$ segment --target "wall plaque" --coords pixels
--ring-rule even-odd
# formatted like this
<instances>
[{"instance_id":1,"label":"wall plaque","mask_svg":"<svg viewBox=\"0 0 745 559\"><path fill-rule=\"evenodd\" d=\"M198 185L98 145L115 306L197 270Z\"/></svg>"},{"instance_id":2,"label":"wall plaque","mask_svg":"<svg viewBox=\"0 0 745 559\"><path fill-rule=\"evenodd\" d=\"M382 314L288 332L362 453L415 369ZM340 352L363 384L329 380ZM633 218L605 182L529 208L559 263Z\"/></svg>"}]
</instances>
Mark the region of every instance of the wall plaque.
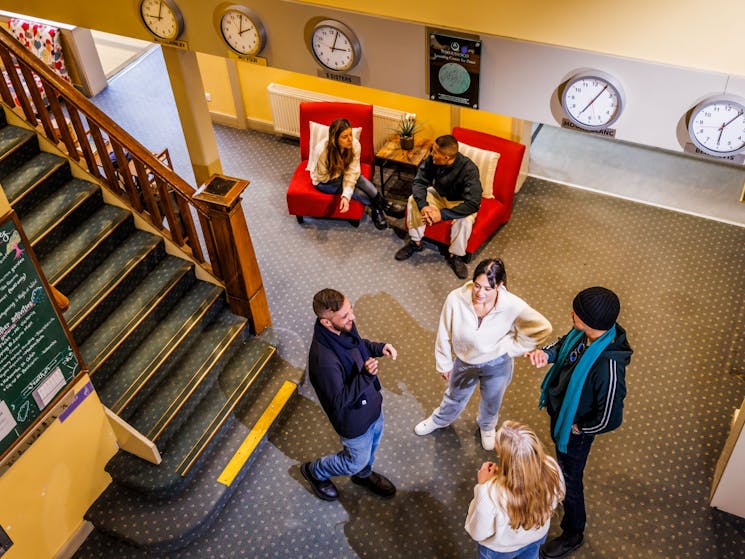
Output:
<instances>
[{"instance_id":1,"label":"wall plaque","mask_svg":"<svg viewBox=\"0 0 745 559\"><path fill-rule=\"evenodd\" d=\"M459 36L444 32L429 30L429 99L477 109L479 105L479 81L480 73L481 41L477 36Z\"/></svg>"}]
</instances>

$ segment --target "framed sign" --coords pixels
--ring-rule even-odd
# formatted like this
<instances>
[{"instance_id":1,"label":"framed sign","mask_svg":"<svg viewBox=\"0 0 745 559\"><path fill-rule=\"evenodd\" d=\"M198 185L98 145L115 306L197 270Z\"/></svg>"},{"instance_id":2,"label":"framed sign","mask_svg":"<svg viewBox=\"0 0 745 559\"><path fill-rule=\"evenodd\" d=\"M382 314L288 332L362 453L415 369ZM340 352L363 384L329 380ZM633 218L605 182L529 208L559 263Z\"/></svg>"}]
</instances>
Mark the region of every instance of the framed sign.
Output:
<instances>
[{"instance_id":1,"label":"framed sign","mask_svg":"<svg viewBox=\"0 0 745 559\"><path fill-rule=\"evenodd\" d=\"M47 410L63 396L82 372L80 357L69 333L60 318L37 260L15 214L11 212L0 219L0 460L8 455L18 441L31 431Z\"/></svg>"},{"instance_id":2,"label":"framed sign","mask_svg":"<svg viewBox=\"0 0 745 559\"><path fill-rule=\"evenodd\" d=\"M479 105L479 89L481 42L477 36L457 36L449 33L432 30L428 30L429 42L429 95L431 100L442 101L448 103L477 109Z\"/></svg>"}]
</instances>

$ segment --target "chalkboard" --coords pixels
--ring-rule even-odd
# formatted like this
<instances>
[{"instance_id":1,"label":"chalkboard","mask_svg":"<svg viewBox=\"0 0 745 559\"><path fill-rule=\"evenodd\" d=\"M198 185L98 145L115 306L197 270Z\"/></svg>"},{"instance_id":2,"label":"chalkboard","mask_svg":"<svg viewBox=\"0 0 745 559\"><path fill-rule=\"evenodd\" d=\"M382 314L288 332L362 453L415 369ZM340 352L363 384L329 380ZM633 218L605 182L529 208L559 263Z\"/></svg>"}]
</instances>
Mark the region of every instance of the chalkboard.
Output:
<instances>
[{"instance_id":1,"label":"chalkboard","mask_svg":"<svg viewBox=\"0 0 745 559\"><path fill-rule=\"evenodd\" d=\"M60 398L81 372L80 359L69 334L62 322L52 301L37 260L15 214L11 212L0 220L0 459L10 452L16 442L29 432L48 406Z\"/></svg>"}]
</instances>

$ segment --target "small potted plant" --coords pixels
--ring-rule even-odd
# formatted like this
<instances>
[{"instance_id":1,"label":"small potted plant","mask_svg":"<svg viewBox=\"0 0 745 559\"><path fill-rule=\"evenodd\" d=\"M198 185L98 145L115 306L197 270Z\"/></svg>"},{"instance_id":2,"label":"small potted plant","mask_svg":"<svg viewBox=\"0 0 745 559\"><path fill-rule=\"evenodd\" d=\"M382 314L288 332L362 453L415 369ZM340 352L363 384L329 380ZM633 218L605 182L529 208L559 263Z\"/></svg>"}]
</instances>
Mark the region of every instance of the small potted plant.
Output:
<instances>
[{"instance_id":1,"label":"small potted plant","mask_svg":"<svg viewBox=\"0 0 745 559\"><path fill-rule=\"evenodd\" d=\"M405 113L402 117L399 124L396 129L399 137L400 145L402 150L411 150L414 146L414 134L421 128L421 124L416 122L416 114L412 113Z\"/></svg>"}]
</instances>

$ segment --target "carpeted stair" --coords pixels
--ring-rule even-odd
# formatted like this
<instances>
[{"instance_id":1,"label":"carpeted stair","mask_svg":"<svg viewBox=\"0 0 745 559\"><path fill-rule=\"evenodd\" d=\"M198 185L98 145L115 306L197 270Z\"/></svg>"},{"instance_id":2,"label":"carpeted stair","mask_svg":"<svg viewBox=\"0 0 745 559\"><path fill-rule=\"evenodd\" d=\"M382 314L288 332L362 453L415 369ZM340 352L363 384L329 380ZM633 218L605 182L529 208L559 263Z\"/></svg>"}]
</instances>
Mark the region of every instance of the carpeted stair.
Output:
<instances>
[{"instance_id":1,"label":"carpeted stair","mask_svg":"<svg viewBox=\"0 0 745 559\"><path fill-rule=\"evenodd\" d=\"M49 282L71 299L65 316L102 402L157 445L163 461L157 466L120 450L105 467L114 480L85 515L94 524L96 540L113 537L154 553L174 551L187 545L208 528L244 476L252 460L252 453L231 464L231 476L218 480L248 435L262 442L292 396L301 374L273 374L271 363L276 352L270 329L258 337L248 334L247 320L230 312L222 287L198 279L192 262L166 253L164 239L136 228L133 216L127 209L105 203L100 186L72 176L70 164L64 157L41 151L35 132L7 124L4 112L0 111L0 181L12 206L18 214Z\"/></svg>"}]
</instances>

